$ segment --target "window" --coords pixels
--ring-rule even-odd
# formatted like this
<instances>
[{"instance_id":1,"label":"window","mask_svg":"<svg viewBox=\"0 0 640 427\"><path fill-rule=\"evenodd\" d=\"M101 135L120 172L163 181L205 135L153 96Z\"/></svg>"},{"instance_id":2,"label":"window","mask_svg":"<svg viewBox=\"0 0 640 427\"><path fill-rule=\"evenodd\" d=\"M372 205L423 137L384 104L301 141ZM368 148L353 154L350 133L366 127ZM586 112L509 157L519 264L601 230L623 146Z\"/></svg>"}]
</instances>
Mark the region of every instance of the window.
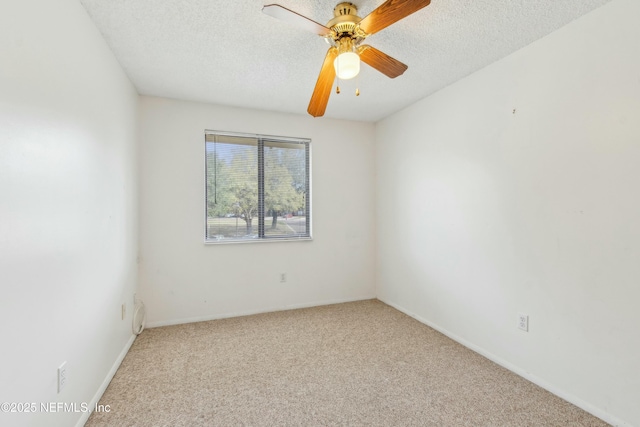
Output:
<instances>
[{"instance_id":1,"label":"window","mask_svg":"<svg viewBox=\"0 0 640 427\"><path fill-rule=\"evenodd\" d=\"M269 136L205 131L206 173L206 221L205 242L254 241L258 239L307 239L311 237L310 208L310 140Z\"/></svg>"}]
</instances>

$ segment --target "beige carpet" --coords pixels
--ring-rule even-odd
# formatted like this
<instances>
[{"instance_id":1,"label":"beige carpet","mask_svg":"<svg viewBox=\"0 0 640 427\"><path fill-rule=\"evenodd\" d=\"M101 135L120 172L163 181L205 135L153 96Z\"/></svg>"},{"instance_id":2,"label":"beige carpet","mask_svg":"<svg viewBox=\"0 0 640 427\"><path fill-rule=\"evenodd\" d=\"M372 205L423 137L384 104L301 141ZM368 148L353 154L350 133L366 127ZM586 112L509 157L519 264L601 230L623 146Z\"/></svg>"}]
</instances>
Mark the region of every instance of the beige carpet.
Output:
<instances>
[{"instance_id":1,"label":"beige carpet","mask_svg":"<svg viewBox=\"0 0 640 427\"><path fill-rule=\"evenodd\" d=\"M151 329L145 331L137 338L99 403L110 406L111 412L93 413L85 426L330 426L334 425L401 426L603 426L607 424L458 344L443 335L377 300L365 301Z\"/></svg>"}]
</instances>

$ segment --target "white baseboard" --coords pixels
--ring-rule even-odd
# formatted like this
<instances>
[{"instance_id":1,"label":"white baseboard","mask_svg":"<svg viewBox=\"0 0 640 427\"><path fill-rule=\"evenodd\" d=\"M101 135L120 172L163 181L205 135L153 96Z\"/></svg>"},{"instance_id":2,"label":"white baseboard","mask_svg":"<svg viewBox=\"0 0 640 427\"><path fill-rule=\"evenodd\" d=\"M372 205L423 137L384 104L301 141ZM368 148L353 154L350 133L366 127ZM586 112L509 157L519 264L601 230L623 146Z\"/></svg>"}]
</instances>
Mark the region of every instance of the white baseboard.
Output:
<instances>
[{"instance_id":1,"label":"white baseboard","mask_svg":"<svg viewBox=\"0 0 640 427\"><path fill-rule=\"evenodd\" d=\"M127 342L102 383L89 404L89 408L95 408L122 362L133 343L136 337L135 335L131 335L130 339ZM83 412L82 416L76 424L76 427L83 427L93 411Z\"/></svg>"},{"instance_id":2,"label":"white baseboard","mask_svg":"<svg viewBox=\"0 0 640 427\"><path fill-rule=\"evenodd\" d=\"M626 427L632 427L632 425L575 396L560 389L551 383L538 377L515 365L456 335L434 323L417 315L394 303L385 300L385 299L378 297L379 300L443 334L462 345L516 374L539 386L553 394L578 407L613 426Z\"/></svg>"},{"instance_id":3,"label":"white baseboard","mask_svg":"<svg viewBox=\"0 0 640 427\"><path fill-rule=\"evenodd\" d=\"M151 322L147 322L146 328L150 328L198 322L222 319L258 314L281 311L304 308L358 301L367 300L376 298L374 295L344 299L330 300L290 305L279 306L262 309L228 313L217 314L195 317L159 321Z\"/></svg>"}]
</instances>

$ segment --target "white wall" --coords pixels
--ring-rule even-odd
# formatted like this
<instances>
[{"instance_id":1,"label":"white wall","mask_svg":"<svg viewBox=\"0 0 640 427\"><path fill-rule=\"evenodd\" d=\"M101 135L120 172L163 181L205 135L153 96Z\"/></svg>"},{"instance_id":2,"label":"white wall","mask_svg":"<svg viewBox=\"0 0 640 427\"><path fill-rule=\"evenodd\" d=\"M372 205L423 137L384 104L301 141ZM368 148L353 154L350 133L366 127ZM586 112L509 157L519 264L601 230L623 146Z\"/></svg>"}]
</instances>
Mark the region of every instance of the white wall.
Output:
<instances>
[{"instance_id":1,"label":"white wall","mask_svg":"<svg viewBox=\"0 0 640 427\"><path fill-rule=\"evenodd\" d=\"M136 173L137 94L84 10L77 0L22 0L1 2L0 10L0 402L37 403L62 402L79 405L92 402L132 337L130 313L123 322L120 318L121 302L127 302L131 313L136 277L137 230ZM88 416L79 411L43 414L0 414L0 426L71 426ZM67 360L68 384L60 395L56 390L57 366Z\"/></svg>"},{"instance_id":2,"label":"white wall","mask_svg":"<svg viewBox=\"0 0 640 427\"><path fill-rule=\"evenodd\" d=\"M411 314L611 422L640 426L640 338L638 317L640 297L640 28L640 1L616 0L512 55L378 123L376 131L377 211L377 290L379 298ZM526 333L515 328L519 312L530 315L530 331Z\"/></svg>"},{"instance_id":3,"label":"white wall","mask_svg":"<svg viewBox=\"0 0 640 427\"><path fill-rule=\"evenodd\" d=\"M175 323L374 297L374 189L373 124L311 118L306 116L272 113L142 96L140 107L140 132L141 140L140 163L140 293L146 304L149 326ZM313 241L289 242L267 242L215 245L204 245L204 129L312 138L312 211ZM280 272L287 273L287 283L279 283Z\"/></svg>"}]
</instances>

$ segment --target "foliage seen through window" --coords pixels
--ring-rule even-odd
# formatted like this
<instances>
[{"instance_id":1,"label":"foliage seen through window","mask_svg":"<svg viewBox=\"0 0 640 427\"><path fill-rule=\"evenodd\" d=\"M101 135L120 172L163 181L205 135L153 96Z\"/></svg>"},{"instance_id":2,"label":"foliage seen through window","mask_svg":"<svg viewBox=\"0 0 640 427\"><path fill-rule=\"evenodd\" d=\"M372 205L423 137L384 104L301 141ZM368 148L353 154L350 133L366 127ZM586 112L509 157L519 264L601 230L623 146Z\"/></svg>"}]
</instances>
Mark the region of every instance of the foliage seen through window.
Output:
<instances>
[{"instance_id":1,"label":"foliage seen through window","mask_svg":"<svg viewBox=\"0 0 640 427\"><path fill-rule=\"evenodd\" d=\"M206 241L228 241L261 239L310 238L309 140L222 133L206 133Z\"/></svg>"}]
</instances>

